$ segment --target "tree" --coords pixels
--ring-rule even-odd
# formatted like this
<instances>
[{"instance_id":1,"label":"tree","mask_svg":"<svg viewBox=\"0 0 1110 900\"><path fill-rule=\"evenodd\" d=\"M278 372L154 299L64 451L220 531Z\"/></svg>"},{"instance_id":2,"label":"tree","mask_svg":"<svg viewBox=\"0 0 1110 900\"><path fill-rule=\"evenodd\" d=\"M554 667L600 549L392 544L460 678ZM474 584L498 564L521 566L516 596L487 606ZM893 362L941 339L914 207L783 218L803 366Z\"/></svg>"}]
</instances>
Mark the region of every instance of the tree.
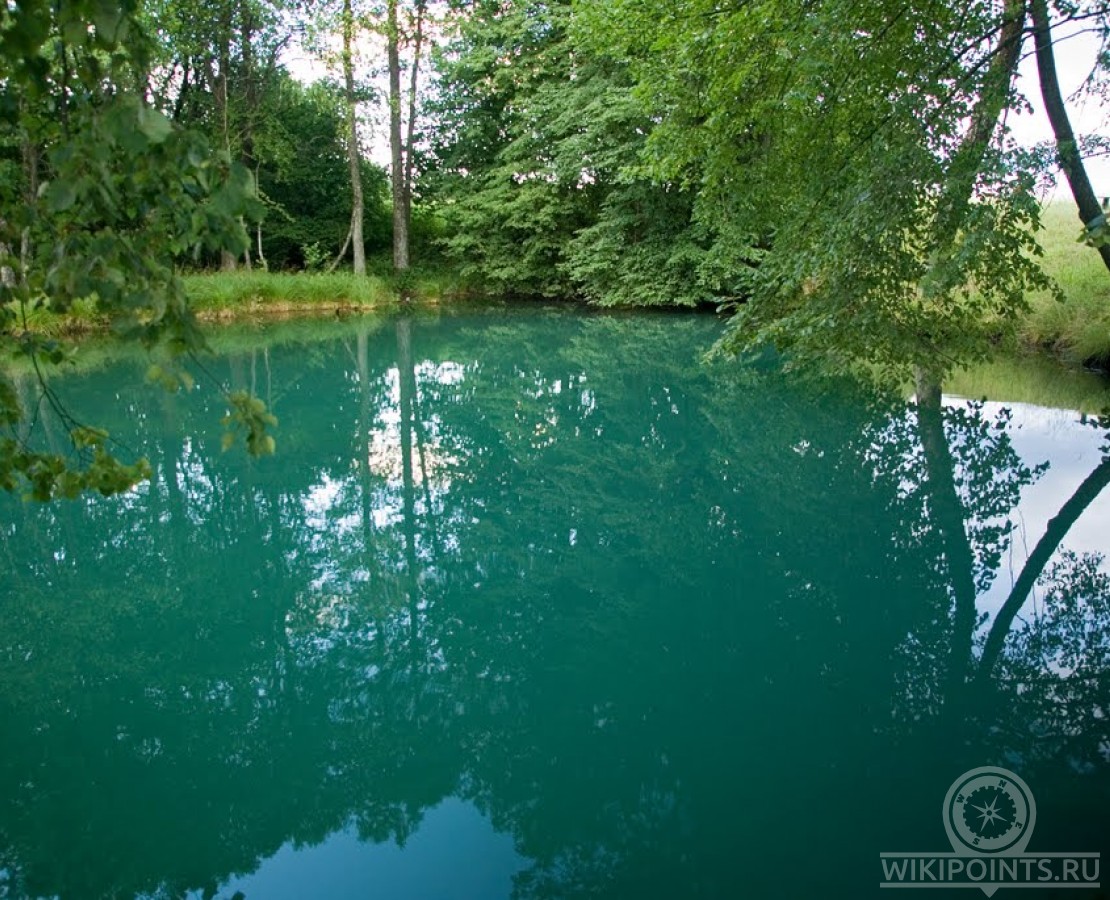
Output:
<instances>
[{"instance_id":1,"label":"tree","mask_svg":"<svg viewBox=\"0 0 1110 900\"><path fill-rule=\"evenodd\" d=\"M127 489L150 472L145 459L124 465L109 450L108 433L69 417L42 376L42 366L63 361L67 353L55 342L39 339L26 330L26 316L39 304L61 313L81 303L109 318L118 333L165 350L170 360L204 347L175 265L178 259L203 250L243 253L248 243L241 221L257 212L252 174L225 154L212 155L198 135L181 129L143 100L150 46L126 6L78 1L61 7L29 0L0 12L2 119L0 126L6 144L20 134L32 135L44 158L41 169L9 171L0 188L4 216L0 244L8 252L0 264L7 272L0 282L0 342L5 350L18 350L32 360L42 392L33 405L51 404L63 419L73 450L69 459L59 450L36 450L32 432L37 416L6 378L0 379L0 422L8 433L0 439L0 487L44 499L95 490L108 494ZM269 414L246 395L229 397L229 423L245 427L252 450L263 451L273 445L264 428ZM188 378L185 373L164 367L155 374L172 384ZM30 177L42 178L33 198L26 194Z\"/></svg>"},{"instance_id":2,"label":"tree","mask_svg":"<svg viewBox=\"0 0 1110 900\"><path fill-rule=\"evenodd\" d=\"M798 6L770 0L728 6L698 0L678 6L649 0L579 3L587 47L606 47L628 61L637 79L636 93L656 124L644 158L658 178L697 186L695 218L714 225L716 254L741 270L745 255L758 257L725 344L736 351L768 343L828 360L865 359L903 371L913 365L944 369L953 358L982 356L1024 303L1027 290L1048 285L1035 263L1038 214L1031 173L1008 151L1001 113L1021 103L1012 83L1028 12L1022 0L929 4L835 2ZM1058 16L1106 16L1102 3L1082 10L1061 6Z\"/></svg>"},{"instance_id":3,"label":"tree","mask_svg":"<svg viewBox=\"0 0 1110 900\"><path fill-rule=\"evenodd\" d=\"M575 38L576 18L569 3L476 3L456 20L453 35L437 53L435 98L428 107L438 126L432 140L429 193L448 222L447 252L490 290L530 296L583 296L603 303L692 304L735 289L736 276L719 268L703 279L696 274L709 249L709 230L692 220L692 193L673 181L653 185L640 160L652 124L632 95L633 82L626 64L603 52L582 47Z\"/></svg>"},{"instance_id":4,"label":"tree","mask_svg":"<svg viewBox=\"0 0 1110 900\"><path fill-rule=\"evenodd\" d=\"M393 206L393 265L396 272L404 272L410 267L410 244L414 167L413 160L419 77L423 57L428 0L415 0L410 8L405 7L409 27L401 28L401 0L387 0L386 7L385 34L387 61L392 202ZM407 113L404 108L405 98L402 92L402 78L408 73ZM404 64L402 57L405 43L411 46L411 58Z\"/></svg>"},{"instance_id":5,"label":"tree","mask_svg":"<svg viewBox=\"0 0 1110 900\"><path fill-rule=\"evenodd\" d=\"M149 90L156 104L177 122L205 133L210 142L244 164L259 179L261 168L275 162L265 156L265 132L273 128L274 95L279 85L280 54L292 37L283 0L222 0L200 7L188 0L156 0L143 7L143 22L158 39ZM253 263L249 246L238 259L223 251L220 256L220 268L231 271L241 262L248 270ZM256 251L262 255L262 228L258 221Z\"/></svg>"},{"instance_id":6,"label":"tree","mask_svg":"<svg viewBox=\"0 0 1110 900\"><path fill-rule=\"evenodd\" d=\"M355 23L351 0L344 0L342 16L342 62L346 103L347 149L352 201L351 223L347 241L353 242L353 270L356 275L366 275L365 245L363 231L364 205L361 163L357 125L357 102L352 45L354 37ZM338 257L345 255L346 242Z\"/></svg>"},{"instance_id":7,"label":"tree","mask_svg":"<svg viewBox=\"0 0 1110 900\"><path fill-rule=\"evenodd\" d=\"M259 190L268 207L264 239L265 255L274 269L301 269L321 266L343 246L335 265L346 254L352 235L352 209L348 104L344 87L324 80L306 87L281 71L256 142L260 156L268 161L259 171ZM384 249L389 243L389 229L386 173L379 167L362 158L359 179L365 202L360 222L365 246L371 251Z\"/></svg>"},{"instance_id":8,"label":"tree","mask_svg":"<svg viewBox=\"0 0 1110 900\"><path fill-rule=\"evenodd\" d=\"M1099 204L1084 167L1081 153L1070 123L1057 78L1052 36L1052 25L1047 0L1030 0L1036 58L1043 100L1055 137L1059 163L1065 174L1074 198L1079 216L1084 226L1085 236L1097 249L1105 265L1110 269L1110 246L1105 211ZM1095 4L1096 13L1102 4ZM1101 15L1105 18L1108 13L1104 10Z\"/></svg>"}]
</instances>

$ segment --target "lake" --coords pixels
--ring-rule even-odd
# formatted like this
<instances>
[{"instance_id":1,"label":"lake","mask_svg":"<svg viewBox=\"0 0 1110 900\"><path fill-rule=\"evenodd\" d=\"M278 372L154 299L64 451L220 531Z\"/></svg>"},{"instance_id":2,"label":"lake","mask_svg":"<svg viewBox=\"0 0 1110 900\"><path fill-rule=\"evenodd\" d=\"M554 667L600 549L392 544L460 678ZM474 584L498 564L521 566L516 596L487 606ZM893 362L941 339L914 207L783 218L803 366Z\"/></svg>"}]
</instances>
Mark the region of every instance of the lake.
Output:
<instances>
[{"instance_id":1,"label":"lake","mask_svg":"<svg viewBox=\"0 0 1110 900\"><path fill-rule=\"evenodd\" d=\"M143 383L146 359L110 352L51 384L75 416L111 429L123 456L146 455L155 477L124 497L39 506L0 496L4 576L0 590L0 897L491 898L868 897L899 877L888 854L930 854L970 872L1011 852L1074 854L1079 876L1110 849L1110 526L1106 432L1081 413L1110 406L1106 382L1073 374L1030 387L1032 362L994 368L985 404L973 376L961 376L937 410L919 412L905 391L782 371L772 358L747 364L702 358L722 327L713 316L604 314L533 308L295 323L222 331L194 390L174 396ZM277 456L260 460L221 450L223 402L211 379L260 395L280 418ZM1095 896L1051 875L1031 896ZM44 412L35 437L61 446L61 428Z\"/></svg>"}]
</instances>

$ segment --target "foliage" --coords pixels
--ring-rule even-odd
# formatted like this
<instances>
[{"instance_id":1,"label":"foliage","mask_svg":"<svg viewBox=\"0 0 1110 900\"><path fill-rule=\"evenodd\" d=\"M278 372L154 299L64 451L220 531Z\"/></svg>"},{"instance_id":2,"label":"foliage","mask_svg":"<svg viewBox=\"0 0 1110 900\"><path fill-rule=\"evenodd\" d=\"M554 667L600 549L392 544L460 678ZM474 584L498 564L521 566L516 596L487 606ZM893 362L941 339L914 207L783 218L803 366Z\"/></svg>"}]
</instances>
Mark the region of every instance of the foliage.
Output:
<instances>
[{"instance_id":1,"label":"foliage","mask_svg":"<svg viewBox=\"0 0 1110 900\"><path fill-rule=\"evenodd\" d=\"M258 139L259 151L267 163L259 168L259 189L269 208L263 234L264 254L271 269L310 269L311 246L319 246L322 260L330 261L342 243L350 222L351 192L345 146L343 99L340 90L329 82L318 82L306 88L282 72L272 101L272 110ZM390 239L385 171L374 164L362 161L362 184L366 199L364 225L367 253L377 252L387 247Z\"/></svg>"},{"instance_id":2,"label":"foliage","mask_svg":"<svg viewBox=\"0 0 1110 900\"><path fill-rule=\"evenodd\" d=\"M647 149L656 176L698 186L696 214L716 226L726 250L767 248L748 283L750 297L738 308L727 346L750 351L768 341L781 348L829 358L862 358L897 367L909 361L936 368L942 351L974 358L985 353L1000 321L1021 309L1026 290L1047 284L1033 260L1038 213L1030 177L1008 165L996 141L979 148L971 123L992 105L1000 87L990 79L1005 10L995 3L903 4L832 2L813 7L767 1L728 6L694 0L679 7L652 0L613 0L579 7L594 43L618 46L637 73L637 94L658 122Z\"/></svg>"},{"instance_id":3,"label":"foliage","mask_svg":"<svg viewBox=\"0 0 1110 900\"><path fill-rule=\"evenodd\" d=\"M48 365L64 362L63 351L26 333L26 310L37 303L62 314L80 303L109 319L117 334L165 349L172 358L203 348L176 265L178 260L206 251L242 251L248 241L241 222L257 213L252 174L225 154L211 154L198 135L181 129L129 88L147 67L147 44L136 28L129 6L83 0L60 7L31 0L0 12L0 42L4 49L0 71L0 131L8 144L21 144L24 164L19 169L7 168L0 192L0 341ZM76 457L92 457L69 464L59 454L34 451L31 432L38 416L6 386L0 394L0 414L9 433L0 446L3 486L10 491L24 484L29 495L42 500L92 489L108 494L127 489L149 470L143 460L126 467L110 456L106 435L68 419L67 428ZM52 399L45 381L37 404Z\"/></svg>"},{"instance_id":4,"label":"foliage","mask_svg":"<svg viewBox=\"0 0 1110 900\"><path fill-rule=\"evenodd\" d=\"M694 273L705 252L705 230L691 225L691 195L673 184L653 185L637 168L650 122L633 100L626 66L600 52L585 52L572 37L573 15L569 2L475 3L471 4L453 39L437 56L438 99L430 110L440 127L432 145L433 176L429 190L448 223L447 252L492 292L553 297L580 295L603 303L692 304L708 298L712 292Z\"/></svg>"}]
</instances>

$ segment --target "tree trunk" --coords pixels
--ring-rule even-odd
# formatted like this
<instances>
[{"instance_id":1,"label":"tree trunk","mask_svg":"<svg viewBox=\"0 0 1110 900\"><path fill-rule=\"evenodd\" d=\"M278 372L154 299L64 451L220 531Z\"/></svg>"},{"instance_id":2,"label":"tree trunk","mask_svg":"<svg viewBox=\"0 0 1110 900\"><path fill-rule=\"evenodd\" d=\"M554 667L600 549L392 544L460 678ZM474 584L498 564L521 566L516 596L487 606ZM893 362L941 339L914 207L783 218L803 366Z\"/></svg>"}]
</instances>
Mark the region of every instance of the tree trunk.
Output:
<instances>
[{"instance_id":1,"label":"tree trunk","mask_svg":"<svg viewBox=\"0 0 1110 900\"><path fill-rule=\"evenodd\" d=\"M263 248L261 223L256 223L256 229L257 249L258 261L261 267L264 271L268 270L268 263L264 255Z\"/></svg>"},{"instance_id":2,"label":"tree trunk","mask_svg":"<svg viewBox=\"0 0 1110 900\"><path fill-rule=\"evenodd\" d=\"M14 269L7 264L11 257L11 245L0 238L0 285L9 288L14 287L16 282ZM4 220L0 217L0 234L2 234L7 226Z\"/></svg>"},{"instance_id":3,"label":"tree trunk","mask_svg":"<svg viewBox=\"0 0 1110 900\"><path fill-rule=\"evenodd\" d=\"M174 102L171 117L175 122L181 122L185 111L185 108L191 87L190 78L190 61L187 56L182 63L182 78L181 87Z\"/></svg>"},{"instance_id":4,"label":"tree trunk","mask_svg":"<svg viewBox=\"0 0 1110 900\"><path fill-rule=\"evenodd\" d=\"M354 70L352 50L354 25L354 19L351 0L344 0L343 13L343 53L342 58L347 106L347 127L348 157L352 195L352 208L350 238L353 245L353 270L356 275L366 275L365 249L363 234L364 202L361 174L361 159L357 131L357 99L355 89Z\"/></svg>"},{"instance_id":5,"label":"tree trunk","mask_svg":"<svg viewBox=\"0 0 1110 900\"><path fill-rule=\"evenodd\" d=\"M1089 231L1106 229L1106 219L1089 180L1068 116L1057 77L1047 0L1031 0L1037 64L1042 96L1054 134L1059 162L1068 180L1082 222ZM1110 246L1104 244L1097 248L1106 267L1110 271Z\"/></svg>"},{"instance_id":6,"label":"tree trunk","mask_svg":"<svg viewBox=\"0 0 1110 900\"><path fill-rule=\"evenodd\" d=\"M419 0L416 4L413 57L409 87L407 133L404 146L403 210L406 239L411 231L412 215L413 159L419 70L423 45L423 32L426 7L426 0Z\"/></svg>"},{"instance_id":7,"label":"tree trunk","mask_svg":"<svg viewBox=\"0 0 1110 900\"><path fill-rule=\"evenodd\" d=\"M22 142L22 151L26 183L25 202L30 209L37 201L39 186L39 169L40 149L39 145L26 136ZM29 228L24 228L21 233L20 250L20 281L25 283L30 269L34 249Z\"/></svg>"},{"instance_id":8,"label":"tree trunk","mask_svg":"<svg viewBox=\"0 0 1110 900\"><path fill-rule=\"evenodd\" d=\"M968 130L951 161L946 186L940 206L941 224L949 241L960 227L985 155L1007 102L1020 59L1022 39L1026 15L1026 0L1006 0L997 42L977 101L971 115Z\"/></svg>"},{"instance_id":9,"label":"tree trunk","mask_svg":"<svg viewBox=\"0 0 1110 900\"><path fill-rule=\"evenodd\" d=\"M405 214L405 155L402 139L400 47L400 35L398 23L398 0L388 0L387 13L387 54L389 86L391 168L393 239L393 262L396 273L406 271L409 267L409 245L408 224Z\"/></svg>"},{"instance_id":10,"label":"tree trunk","mask_svg":"<svg viewBox=\"0 0 1110 900\"><path fill-rule=\"evenodd\" d=\"M229 95L230 65L230 49L232 22L232 13L229 1L222 8L218 43L219 71L217 89L215 93L218 114L222 129L223 146L230 160L231 152ZM235 256L226 250L221 250L221 270L227 272L235 271L237 265Z\"/></svg>"},{"instance_id":11,"label":"tree trunk","mask_svg":"<svg viewBox=\"0 0 1110 900\"><path fill-rule=\"evenodd\" d=\"M402 468L402 495L405 545L405 590L409 606L411 645L415 660L419 642L418 557L416 544L418 531L416 522L414 474L412 457L413 443L413 421L414 403L417 387L411 344L411 331L410 322L406 317L397 321L396 329L398 353L398 367L400 427L400 445Z\"/></svg>"}]
</instances>

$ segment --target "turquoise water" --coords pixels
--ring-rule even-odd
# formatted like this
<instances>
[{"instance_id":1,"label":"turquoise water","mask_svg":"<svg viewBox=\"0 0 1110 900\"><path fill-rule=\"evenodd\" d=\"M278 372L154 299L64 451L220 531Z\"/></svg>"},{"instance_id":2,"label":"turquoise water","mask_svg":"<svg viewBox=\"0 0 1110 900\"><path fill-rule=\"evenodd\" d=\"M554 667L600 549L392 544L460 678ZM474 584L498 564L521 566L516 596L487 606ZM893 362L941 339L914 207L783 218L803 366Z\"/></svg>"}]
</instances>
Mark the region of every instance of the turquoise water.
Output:
<instances>
[{"instance_id":1,"label":"turquoise water","mask_svg":"<svg viewBox=\"0 0 1110 900\"><path fill-rule=\"evenodd\" d=\"M935 412L862 385L701 359L721 326L713 317L599 315L533 310L283 326L230 336L205 368L231 387L252 387L280 417L278 456L258 461L220 449L222 402L209 385L175 397L141 384L145 362L127 357L53 383L68 407L152 461L154 480L122 498L39 507L0 497L0 897L783 897L882 897L880 852L952 852L941 815L947 789L966 770L999 765L1019 775L1035 795L1037 816L1030 852L1103 852L1110 847L1110 580L1099 554L1110 550L1110 490L1101 491L1105 434L1064 408L946 400ZM1045 532L1049 555L1032 594L1013 595ZM1098 896L1049 884L1028 896ZM44 418L36 437L58 442L58 426Z\"/></svg>"}]
</instances>

